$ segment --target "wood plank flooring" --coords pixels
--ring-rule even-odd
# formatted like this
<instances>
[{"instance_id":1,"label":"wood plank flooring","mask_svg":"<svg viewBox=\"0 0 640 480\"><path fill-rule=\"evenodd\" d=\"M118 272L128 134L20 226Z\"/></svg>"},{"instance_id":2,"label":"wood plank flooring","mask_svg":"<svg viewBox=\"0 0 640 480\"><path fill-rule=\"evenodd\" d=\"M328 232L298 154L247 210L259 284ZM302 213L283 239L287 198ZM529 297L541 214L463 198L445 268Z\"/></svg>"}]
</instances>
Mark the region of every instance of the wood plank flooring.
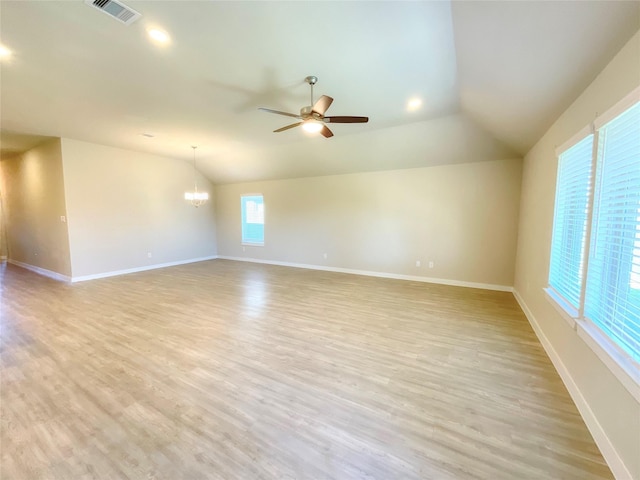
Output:
<instances>
[{"instance_id":1,"label":"wood plank flooring","mask_svg":"<svg viewBox=\"0 0 640 480\"><path fill-rule=\"evenodd\" d=\"M1 480L62 479L384 479L603 479L612 477L567 392L511 294L438 285L264 265L217 260L69 285L57 282L10 265L1 265L1 459Z\"/></svg>"}]
</instances>

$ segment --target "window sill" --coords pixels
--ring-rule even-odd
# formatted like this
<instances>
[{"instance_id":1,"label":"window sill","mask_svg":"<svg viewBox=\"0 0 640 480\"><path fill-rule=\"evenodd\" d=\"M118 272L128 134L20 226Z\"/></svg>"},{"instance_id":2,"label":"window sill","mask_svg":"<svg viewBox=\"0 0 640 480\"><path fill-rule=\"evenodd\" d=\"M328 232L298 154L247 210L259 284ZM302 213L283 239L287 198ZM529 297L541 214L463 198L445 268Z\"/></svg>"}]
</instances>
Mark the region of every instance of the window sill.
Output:
<instances>
[{"instance_id":1,"label":"window sill","mask_svg":"<svg viewBox=\"0 0 640 480\"><path fill-rule=\"evenodd\" d=\"M636 400L640 403L640 365L618 347L595 325L588 319L579 319L579 311L565 301L553 288L549 287L543 289L547 299L559 313L562 318L576 331L578 335L623 385Z\"/></svg>"},{"instance_id":2,"label":"window sill","mask_svg":"<svg viewBox=\"0 0 640 480\"><path fill-rule=\"evenodd\" d=\"M618 347L595 325L589 319L577 321L577 331L578 335L600 359L625 387L638 402L640 402L640 364L634 360L625 352Z\"/></svg>"},{"instance_id":3,"label":"window sill","mask_svg":"<svg viewBox=\"0 0 640 480\"><path fill-rule=\"evenodd\" d=\"M242 242L241 245L242 246L262 247L264 246L264 243L256 243Z\"/></svg>"},{"instance_id":4,"label":"window sill","mask_svg":"<svg viewBox=\"0 0 640 480\"><path fill-rule=\"evenodd\" d=\"M565 321L570 325L573 330L576 330L576 321L579 315L579 312L565 300L551 287L548 287L543 289L546 298L558 312Z\"/></svg>"}]
</instances>

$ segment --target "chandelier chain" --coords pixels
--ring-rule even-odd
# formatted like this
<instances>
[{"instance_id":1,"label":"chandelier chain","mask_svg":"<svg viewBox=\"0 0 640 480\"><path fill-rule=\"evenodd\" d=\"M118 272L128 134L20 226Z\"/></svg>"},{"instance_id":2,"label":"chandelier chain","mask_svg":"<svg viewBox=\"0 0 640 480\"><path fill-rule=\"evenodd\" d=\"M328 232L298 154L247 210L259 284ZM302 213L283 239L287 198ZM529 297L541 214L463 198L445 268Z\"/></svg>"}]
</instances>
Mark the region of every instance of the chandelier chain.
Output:
<instances>
[{"instance_id":1,"label":"chandelier chain","mask_svg":"<svg viewBox=\"0 0 640 480\"><path fill-rule=\"evenodd\" d=\"M193 162L194 184L194 192L185 192L185 200L188 200L193 206L198 207L203 204L207 202L208 198L208 192L199 192L197 186L196 150L197 146L192 145L193 153Z\"/></svg>"}]
</instances>

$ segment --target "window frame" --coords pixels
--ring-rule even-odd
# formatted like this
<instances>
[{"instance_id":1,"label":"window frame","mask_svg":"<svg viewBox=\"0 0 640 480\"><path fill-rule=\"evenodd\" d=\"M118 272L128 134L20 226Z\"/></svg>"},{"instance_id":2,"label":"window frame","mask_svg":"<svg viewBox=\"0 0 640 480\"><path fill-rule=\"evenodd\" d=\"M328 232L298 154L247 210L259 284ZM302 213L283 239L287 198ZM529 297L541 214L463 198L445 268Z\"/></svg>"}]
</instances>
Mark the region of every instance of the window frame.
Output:
<instances>
[{"instance_id":1,"label":"window frame","mask_svg":"<svg viewBox=\"0 0 640 480\"><path fill-rule=\"evenodd\" d=\"M587 230L585 236L585 250L583 258L582 277L580 301L577 308L565 299L549 284L543 289L546 298L562 317L585 343L620 381L636 400L640 402L640 362L624 349L600 327L594 322L585 316L584 310L585 304L585 293L589 268L589 256L591 248L596 175L597 175L599 134L601 128L635 105L640 102L640 88L639 86L603 114L599 116L589 125L582 129L566 142L556 149L556 158L559 162L560 155L593 133L592 169L588 197ZM556 207L554 201L552 235L555 229ZM547 280L549 278L551 259L551 249L549 257ZM556 172L556 183L559 176Z\"/></svg>"},{"instance_id":2,"label":"window frame","mask_svg":"<svg viewBox=\"0 0 640 480\"><path fill-rule=\"evenodd\" d=\"M241 241L241 246L263 247L265 244L265 234L264 230L265 224L265 210L264 195L261 193L246 193L240 195L240 205ZM260 197L262 200L263 209L262 236L262 242L255 242L245 239L245 224L247 223L245 217L245 197Z\"/></svg>"}]
</instances>

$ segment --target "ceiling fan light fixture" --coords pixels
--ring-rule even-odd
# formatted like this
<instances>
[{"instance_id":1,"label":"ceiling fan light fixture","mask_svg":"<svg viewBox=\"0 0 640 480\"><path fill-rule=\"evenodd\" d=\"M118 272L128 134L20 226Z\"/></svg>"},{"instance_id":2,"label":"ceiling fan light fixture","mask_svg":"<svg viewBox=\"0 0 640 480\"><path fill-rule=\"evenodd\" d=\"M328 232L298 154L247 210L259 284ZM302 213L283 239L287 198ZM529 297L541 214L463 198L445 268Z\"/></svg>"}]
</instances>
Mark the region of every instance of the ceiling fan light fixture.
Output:
<instances>
[{"instance_id":1,"label":"ceiling fan light fixture","mask_svg":"<svg viewBox=\"0 0 640 480\"><path fill-rule=\"evenodd\" d=\"M323 126L322 122L321 122L314 120L308 120L303 123L302 128L306 131L310 133L318 133L321 129L322 131Z\"/></svg>"}]
</instances>

